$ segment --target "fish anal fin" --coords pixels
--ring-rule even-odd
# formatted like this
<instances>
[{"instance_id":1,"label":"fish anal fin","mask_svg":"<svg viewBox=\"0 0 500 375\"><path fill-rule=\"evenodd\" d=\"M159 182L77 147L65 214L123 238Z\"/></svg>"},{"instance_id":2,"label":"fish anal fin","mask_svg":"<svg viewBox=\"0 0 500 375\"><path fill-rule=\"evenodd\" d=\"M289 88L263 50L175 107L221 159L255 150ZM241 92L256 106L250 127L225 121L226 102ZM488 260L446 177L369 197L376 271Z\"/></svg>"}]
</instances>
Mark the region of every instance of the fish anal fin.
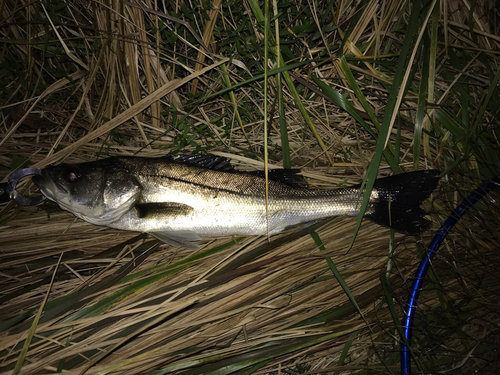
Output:
<instances>
[{"instance_id":1,"label":"fish anal fin","mask_svg":"<svg viewBox=\"0 0 500 375\"><path fill-rule=\"evenodd\" d=\"M170 231L166 230L162 231L149 232L149 234L163 242L175 247L185 247L189 249L196 250L201 246L193 243L193 241L198 241L202 239L195 232L187 230L177 231Z\"/></svg>"}]
</instances>

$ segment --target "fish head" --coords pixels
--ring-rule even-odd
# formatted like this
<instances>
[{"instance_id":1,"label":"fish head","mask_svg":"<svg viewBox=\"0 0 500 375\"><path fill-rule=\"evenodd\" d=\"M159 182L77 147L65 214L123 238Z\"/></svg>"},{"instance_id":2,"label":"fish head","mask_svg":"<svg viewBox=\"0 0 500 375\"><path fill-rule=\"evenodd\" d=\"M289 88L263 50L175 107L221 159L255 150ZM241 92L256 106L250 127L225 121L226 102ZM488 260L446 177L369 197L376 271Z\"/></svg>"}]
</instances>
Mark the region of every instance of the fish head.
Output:
<instances>
[{"instance_id":1,"label":"fish head","mask_svg":"<svg viewBox=\"0 0 500 375\"><path fill-rule=\"evenodd\" d=\"M47 198L55 202L63 209L88 222L98 225L108 225L119 219L134 206L139 199L142 189L136 178L129 173L125 167L113 162L106 162L112 159L105 159L100 161L70 165L66 164L44 168L39 176L33 176L34 183Z\"/></svg>"}]
</instances>

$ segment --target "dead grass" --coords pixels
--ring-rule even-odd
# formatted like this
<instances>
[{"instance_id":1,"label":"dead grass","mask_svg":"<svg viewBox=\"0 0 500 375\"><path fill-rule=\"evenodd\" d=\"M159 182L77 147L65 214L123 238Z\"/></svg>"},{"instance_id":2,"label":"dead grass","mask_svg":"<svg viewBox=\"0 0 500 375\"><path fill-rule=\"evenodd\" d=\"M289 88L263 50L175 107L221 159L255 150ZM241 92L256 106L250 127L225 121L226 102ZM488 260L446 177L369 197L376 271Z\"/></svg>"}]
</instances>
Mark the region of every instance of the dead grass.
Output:
<instances>
[{"instance_id":1,"label":"dead grass","mask_svg":"<svg viewBox=\"0 0 500 375\"><path fill-rule=\"evenodd\" d=\"M326 249L320 250L307 232L291 232L270 238L224 238L203 240L201 250L173 249L139 233L122 232L87 224L49 203L36 207L0 206L0 373L13 373L34 317L45 297L49 296L20 373L153 374L247 373L268 374L363 373L399 373L399 336L380 281L389 273L390 297L400 317L414 272L430 238L452 209L483 179L499 172L498 113L499 42L498 9L488 2L477 1L471 14L468 1L438 2L434 11L422 4L420 25L411 30L411 12L415 2L371 1L363 8L349 0L327 9L328 2L297 2L280 9L280 48L285 64L305 63L290 70L291 80L312 122L308 124L288 83L279 88L276 75L269 77L268 167L281 166L288 141L292 167L301 169L314 187L328 188L361 182L376 153L376 140L354 115L316 86L311 76L318 77L344 97L373 132L388 128L388 142L398 166L404 170L434 168L447 172L429 204L434 228L418 238L397 235L392 242L388 231L365 221L352 249L347 253L357 220L341 217L315 227ZM0 178L25 165L40 168L52 163L86 161L110 155L160 156L168 152L209 152L230 157L239 170L264 169L263 78L253 79L263 73L262 26L252 2L206 3L41 2L21 3L8 0L0 3L0 108ZM415 371L419 373L497 373L498 367L499 220L498 194L492 193L462 220L441 248L420 297L413 341ZM406 32L421 40L409 49L408 86L396 93L402 102L394 107L399 118L384 119ZM326 263L327 256L333 260L361 310L362 318ZM338 60L342 51L360 92L356 91ZM391 165L384 158L376 168L380 177L391 173ZM393 247L393 266L387 270L389 247ZM280 118L286 119L287 139L282 136ZM21 187L26 194L35 190L28 182ZM237 83L243 86L220 93ZM426 116L418 117L420 104Z\"/></svg>"}]
</instances>

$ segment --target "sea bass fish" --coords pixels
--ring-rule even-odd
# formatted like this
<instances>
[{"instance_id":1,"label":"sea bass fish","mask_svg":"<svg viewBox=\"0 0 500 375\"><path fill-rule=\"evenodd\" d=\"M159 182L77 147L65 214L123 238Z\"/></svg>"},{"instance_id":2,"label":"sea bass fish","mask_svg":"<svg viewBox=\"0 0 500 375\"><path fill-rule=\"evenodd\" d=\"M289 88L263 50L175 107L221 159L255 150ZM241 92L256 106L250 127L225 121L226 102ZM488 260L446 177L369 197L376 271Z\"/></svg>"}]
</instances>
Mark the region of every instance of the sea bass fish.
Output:
<instances>
[{"instance_id":1,"label":"sea bass fish","mask_svg":"<svg viewBox=\"0 0 500 375\"><path fill-rule=\"evenodd\" d=\"M316 222L323 219L340 215L357 216L362 198L359 185L331 190L310 189L297 170L275 169L268 172L268 203L266 211L266 181L262 172L241 172L234 169L227 158L205 154L194 154L152 158L130 157L114 157L92 162L70 165L65 164L43 168L41 176L35 176L33 180L43 194L63 209L90 223L122 230L146 232L174 246L197 247L192 243L206 237L237 235L258 235L279 233L287 228ZM436 170L426 170L396 175L376 180L364 217L377 223L403 233L418 233L427 227L429 222L423 217L425 213L419 206L435 188L438 181Z\"/></svg>"}]
</instances>

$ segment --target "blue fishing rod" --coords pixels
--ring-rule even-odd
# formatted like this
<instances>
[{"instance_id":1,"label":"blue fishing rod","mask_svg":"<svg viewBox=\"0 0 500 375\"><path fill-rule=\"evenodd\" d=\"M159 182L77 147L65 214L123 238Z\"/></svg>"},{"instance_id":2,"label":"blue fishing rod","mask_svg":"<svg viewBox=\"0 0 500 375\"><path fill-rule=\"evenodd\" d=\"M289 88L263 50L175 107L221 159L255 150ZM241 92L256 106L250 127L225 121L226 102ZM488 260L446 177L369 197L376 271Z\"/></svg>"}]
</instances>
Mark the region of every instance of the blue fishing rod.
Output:
<instances>
[{"instance_id":1,"label":"blue fishing rod","mask_svg":"<svg viewBox=\"0 0 500 375\"><path fill-rule=\"evenodd\" d=\"M415 275L406 307L405 316L403 322L404 335L406 340L401 342L401 375L411 375L411 360L410 351L406 343L411 344L412 330L417 301L426 275L431 262L436 254L437 250L449 232L457 222L474 204L485 196L489 192L500 185L500 174L482 185L471 193L451 214L438 231L431 242L425 255L424 255Z\"/></svg>"}]
</instances>

